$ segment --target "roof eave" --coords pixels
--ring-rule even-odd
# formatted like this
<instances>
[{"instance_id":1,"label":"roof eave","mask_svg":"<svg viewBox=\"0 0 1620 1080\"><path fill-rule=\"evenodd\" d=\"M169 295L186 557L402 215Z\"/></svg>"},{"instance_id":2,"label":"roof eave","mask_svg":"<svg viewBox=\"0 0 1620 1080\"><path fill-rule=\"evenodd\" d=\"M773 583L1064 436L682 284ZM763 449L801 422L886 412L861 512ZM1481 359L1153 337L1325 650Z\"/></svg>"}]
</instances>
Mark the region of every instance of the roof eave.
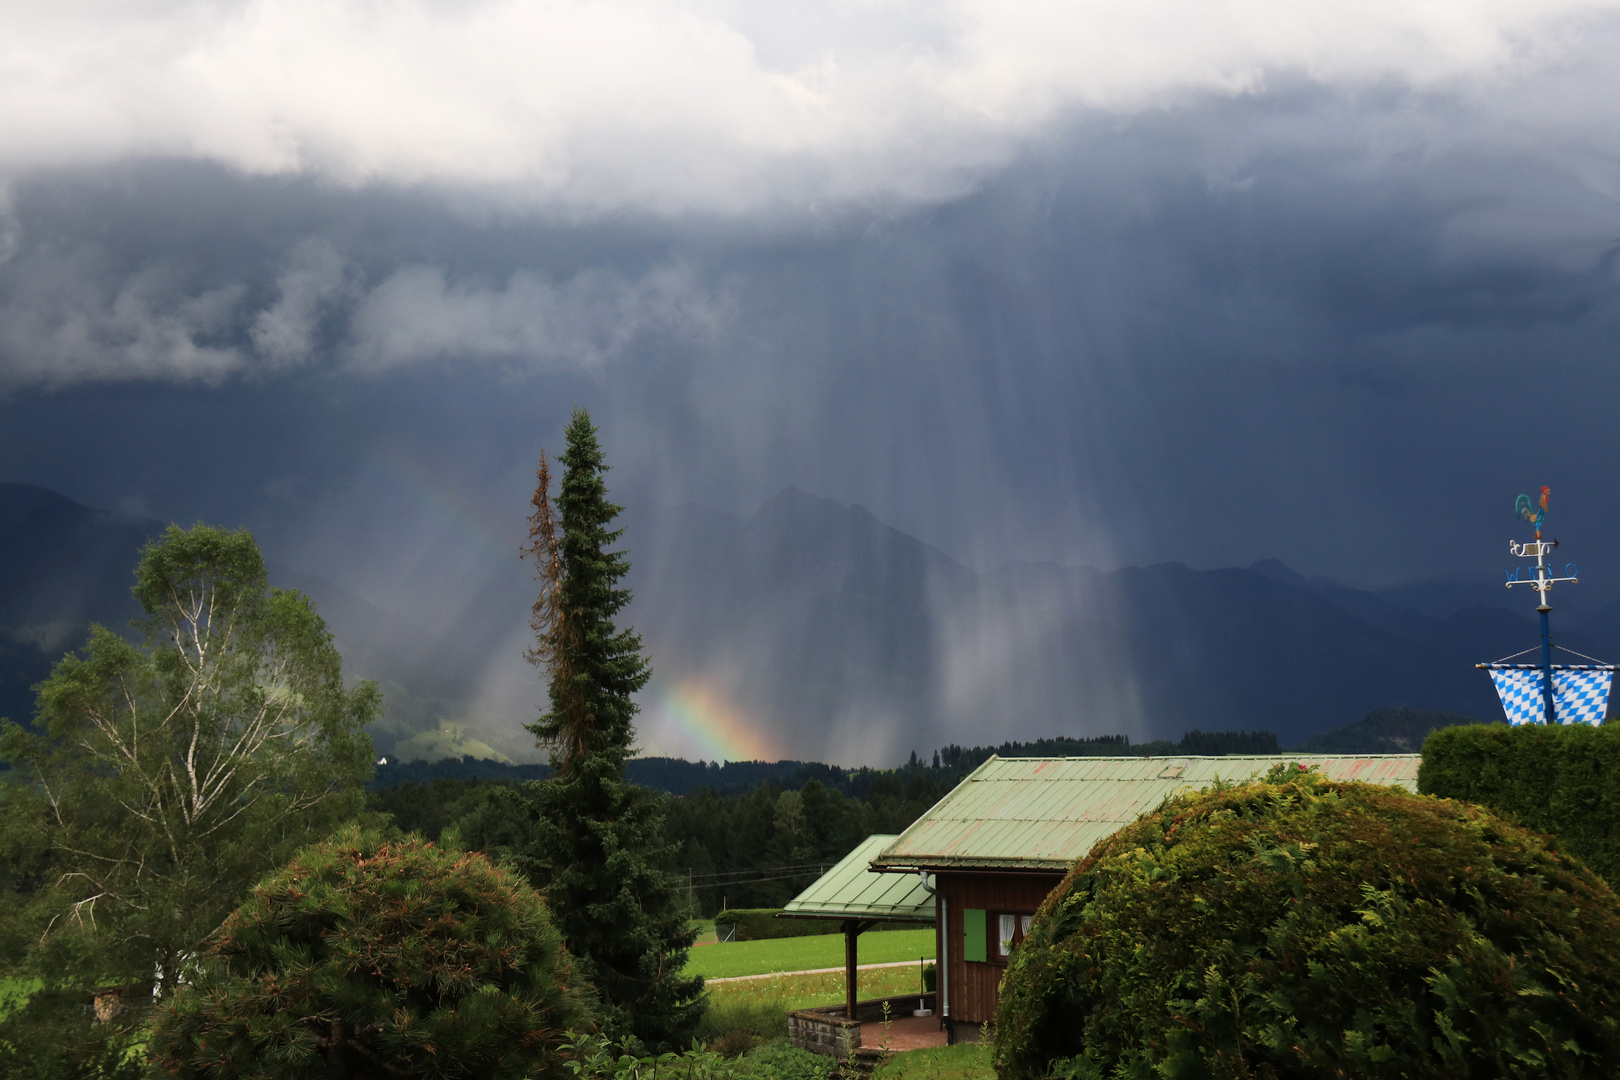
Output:
<instances>
[{"instance_id":1,"label":"roof eave","mask_svg":"<svg viewBox=\"0 0 1620 1080\"><path fill-rule=\"evenodd\" d=\"M872 864L880 872L946 872L968 870L980 870L1013 873L1066 873L1076 860L1005 859L983 858L942 859L937 857L923 857L909 860L902 857Z\"/></svg>"},{"instance_id":2,"label":"roof eave","mask_svg":"<svg viewBox=\"0 0 1620 1080\"><path fill-rule=\"evenodd\" d=\"M805 910L792 912L784 911L779 913L774 917L842 921L857 919L873 919L895 922L914 922L931 925L935 922L935 917L932 913L923 915L912 912L908 913L875 910L857 911L823 911Z\"/></svg>"}]
</instances>

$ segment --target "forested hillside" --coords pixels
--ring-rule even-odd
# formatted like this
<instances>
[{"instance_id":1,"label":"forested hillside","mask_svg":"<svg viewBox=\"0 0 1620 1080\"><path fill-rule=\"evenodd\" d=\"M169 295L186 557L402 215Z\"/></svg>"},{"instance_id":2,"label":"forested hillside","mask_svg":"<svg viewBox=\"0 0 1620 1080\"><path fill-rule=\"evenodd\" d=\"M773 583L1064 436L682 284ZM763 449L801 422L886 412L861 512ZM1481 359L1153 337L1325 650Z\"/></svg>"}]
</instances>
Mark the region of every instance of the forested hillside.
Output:
<instances>
[{"instance_id":1,"label":"forested hillside","mask_svg":"<svg viewBox=\"0 0 1620 1080\"><path fill-rule=\"evenodd\" d=\"M786 902L871 833L902 831L957 783L960 774L953 769L913 763L896 770L827 770L833 784L801 772L725 794L705 785L683 796L662 794L668 854L664 869L686 886L694 909L706 914L728 907L772 907ZM369 806L392 814L398 827L436 840L453 827L464 845L496 855L522 845L529 826L517 802L509 797L513 782L467 775L398 784L371 792Z\"/></svg>"}]
</instances>

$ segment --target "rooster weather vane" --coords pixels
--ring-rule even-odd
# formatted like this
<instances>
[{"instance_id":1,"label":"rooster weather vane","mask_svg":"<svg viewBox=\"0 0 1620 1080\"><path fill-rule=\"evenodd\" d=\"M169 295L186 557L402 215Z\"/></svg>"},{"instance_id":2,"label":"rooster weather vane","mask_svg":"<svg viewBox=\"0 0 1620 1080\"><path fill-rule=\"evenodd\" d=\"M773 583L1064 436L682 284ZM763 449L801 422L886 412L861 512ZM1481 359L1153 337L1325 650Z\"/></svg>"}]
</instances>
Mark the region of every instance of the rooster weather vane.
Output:
<instances>
[{"instance_id":1,"label":"rooster weather vane","mask_svg":"<svg viewBox=\"0 0 1620 1080\"><path fill-rule=\"evenodd\" d=\"M1506 586L1528 585L1540 598L1537 609L1540 625L1540 664L1506 663L1535 649L1533 648L1478 667L1490 672L1510 723L1602 723L1605 716L1614 667L1552 643L1549 626L1550 603L1548 594L1557 582L1579 583L1579 571L1574 563L1566 563L1562 577L1548 561L1560 542L1541 538L1550 499L1550 488L1543 485L1537 502L1521 493L1515 503L1515 516L1534 528L1534 540L1509 543L1510 552L1517 558L1535 558L1535 566L1506 571ZM1588 664L1553 665L1553 648L1592 662Z\"/></svg>"},{"instance_id":2,"label":"rooster weather vane","mask_svg":"<svg viewBox=\"0 0 1620 1080\"><path fill-rule=\"evenodd\" d=\"M1516 516L1535 527L1535 539L1541 540L1541 526L1545 519L1551 490L1548 486L1542 486L1538 505L1533 506L1528 495L1519 494L1515 506Z\"/></svg>"}]
</instances>

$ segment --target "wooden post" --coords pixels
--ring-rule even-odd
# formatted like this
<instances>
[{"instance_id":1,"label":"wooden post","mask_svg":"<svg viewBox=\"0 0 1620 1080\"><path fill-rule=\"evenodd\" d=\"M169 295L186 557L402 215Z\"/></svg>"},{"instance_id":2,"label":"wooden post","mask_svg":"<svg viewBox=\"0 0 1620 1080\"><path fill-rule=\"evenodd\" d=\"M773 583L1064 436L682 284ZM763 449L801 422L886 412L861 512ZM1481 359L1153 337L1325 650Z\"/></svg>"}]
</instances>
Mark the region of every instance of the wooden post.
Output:
<instances>
[{"instance_id":1,"label":"wooden post","mask_svg":"<svg viewBox=\"0 0 1620 1080\"><path fill-rule=\"evenodd\" d=\"M857 984L857 939L859 932L859 925L854 919L843 923L845 938L846 995L846 1006L847 1020L856 1020Z\"/></svg>"}]
</instances>

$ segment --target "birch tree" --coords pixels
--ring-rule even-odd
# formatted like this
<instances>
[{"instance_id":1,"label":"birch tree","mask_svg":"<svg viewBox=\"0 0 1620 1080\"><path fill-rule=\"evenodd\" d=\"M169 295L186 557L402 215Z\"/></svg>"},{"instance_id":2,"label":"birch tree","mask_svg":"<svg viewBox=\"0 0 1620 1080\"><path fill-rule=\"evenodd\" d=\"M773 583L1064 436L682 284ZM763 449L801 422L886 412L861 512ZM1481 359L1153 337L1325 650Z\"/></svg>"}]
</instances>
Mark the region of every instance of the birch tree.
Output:
<instances>
[{"instance_id":1,"label":"birch tree","mask_svg":"<svg viewBox=\"0 0 1620 1080\"><path fill-rule=\"evenodd\" d=\"M257 879L361 811L373 750L363 727L380 712L380 694L371 682L345 688L340 659L324 624L305 595L268 586L263 560L251 535L199 525L188 531L174 526L143 551L134 578L145 645L136 645L97 625L81 655L67 655L40 687L33 730L7 722L0 734L0 755L14 765L13 780L0 786L0 818L15 898L11 916L28 927L27 938L12 939L13 965L43 981L40 1007L54 995L83 1008L93 997L103 1024L135 1004L167 996L193 956Z\"/></svg>"}]
</instances>

